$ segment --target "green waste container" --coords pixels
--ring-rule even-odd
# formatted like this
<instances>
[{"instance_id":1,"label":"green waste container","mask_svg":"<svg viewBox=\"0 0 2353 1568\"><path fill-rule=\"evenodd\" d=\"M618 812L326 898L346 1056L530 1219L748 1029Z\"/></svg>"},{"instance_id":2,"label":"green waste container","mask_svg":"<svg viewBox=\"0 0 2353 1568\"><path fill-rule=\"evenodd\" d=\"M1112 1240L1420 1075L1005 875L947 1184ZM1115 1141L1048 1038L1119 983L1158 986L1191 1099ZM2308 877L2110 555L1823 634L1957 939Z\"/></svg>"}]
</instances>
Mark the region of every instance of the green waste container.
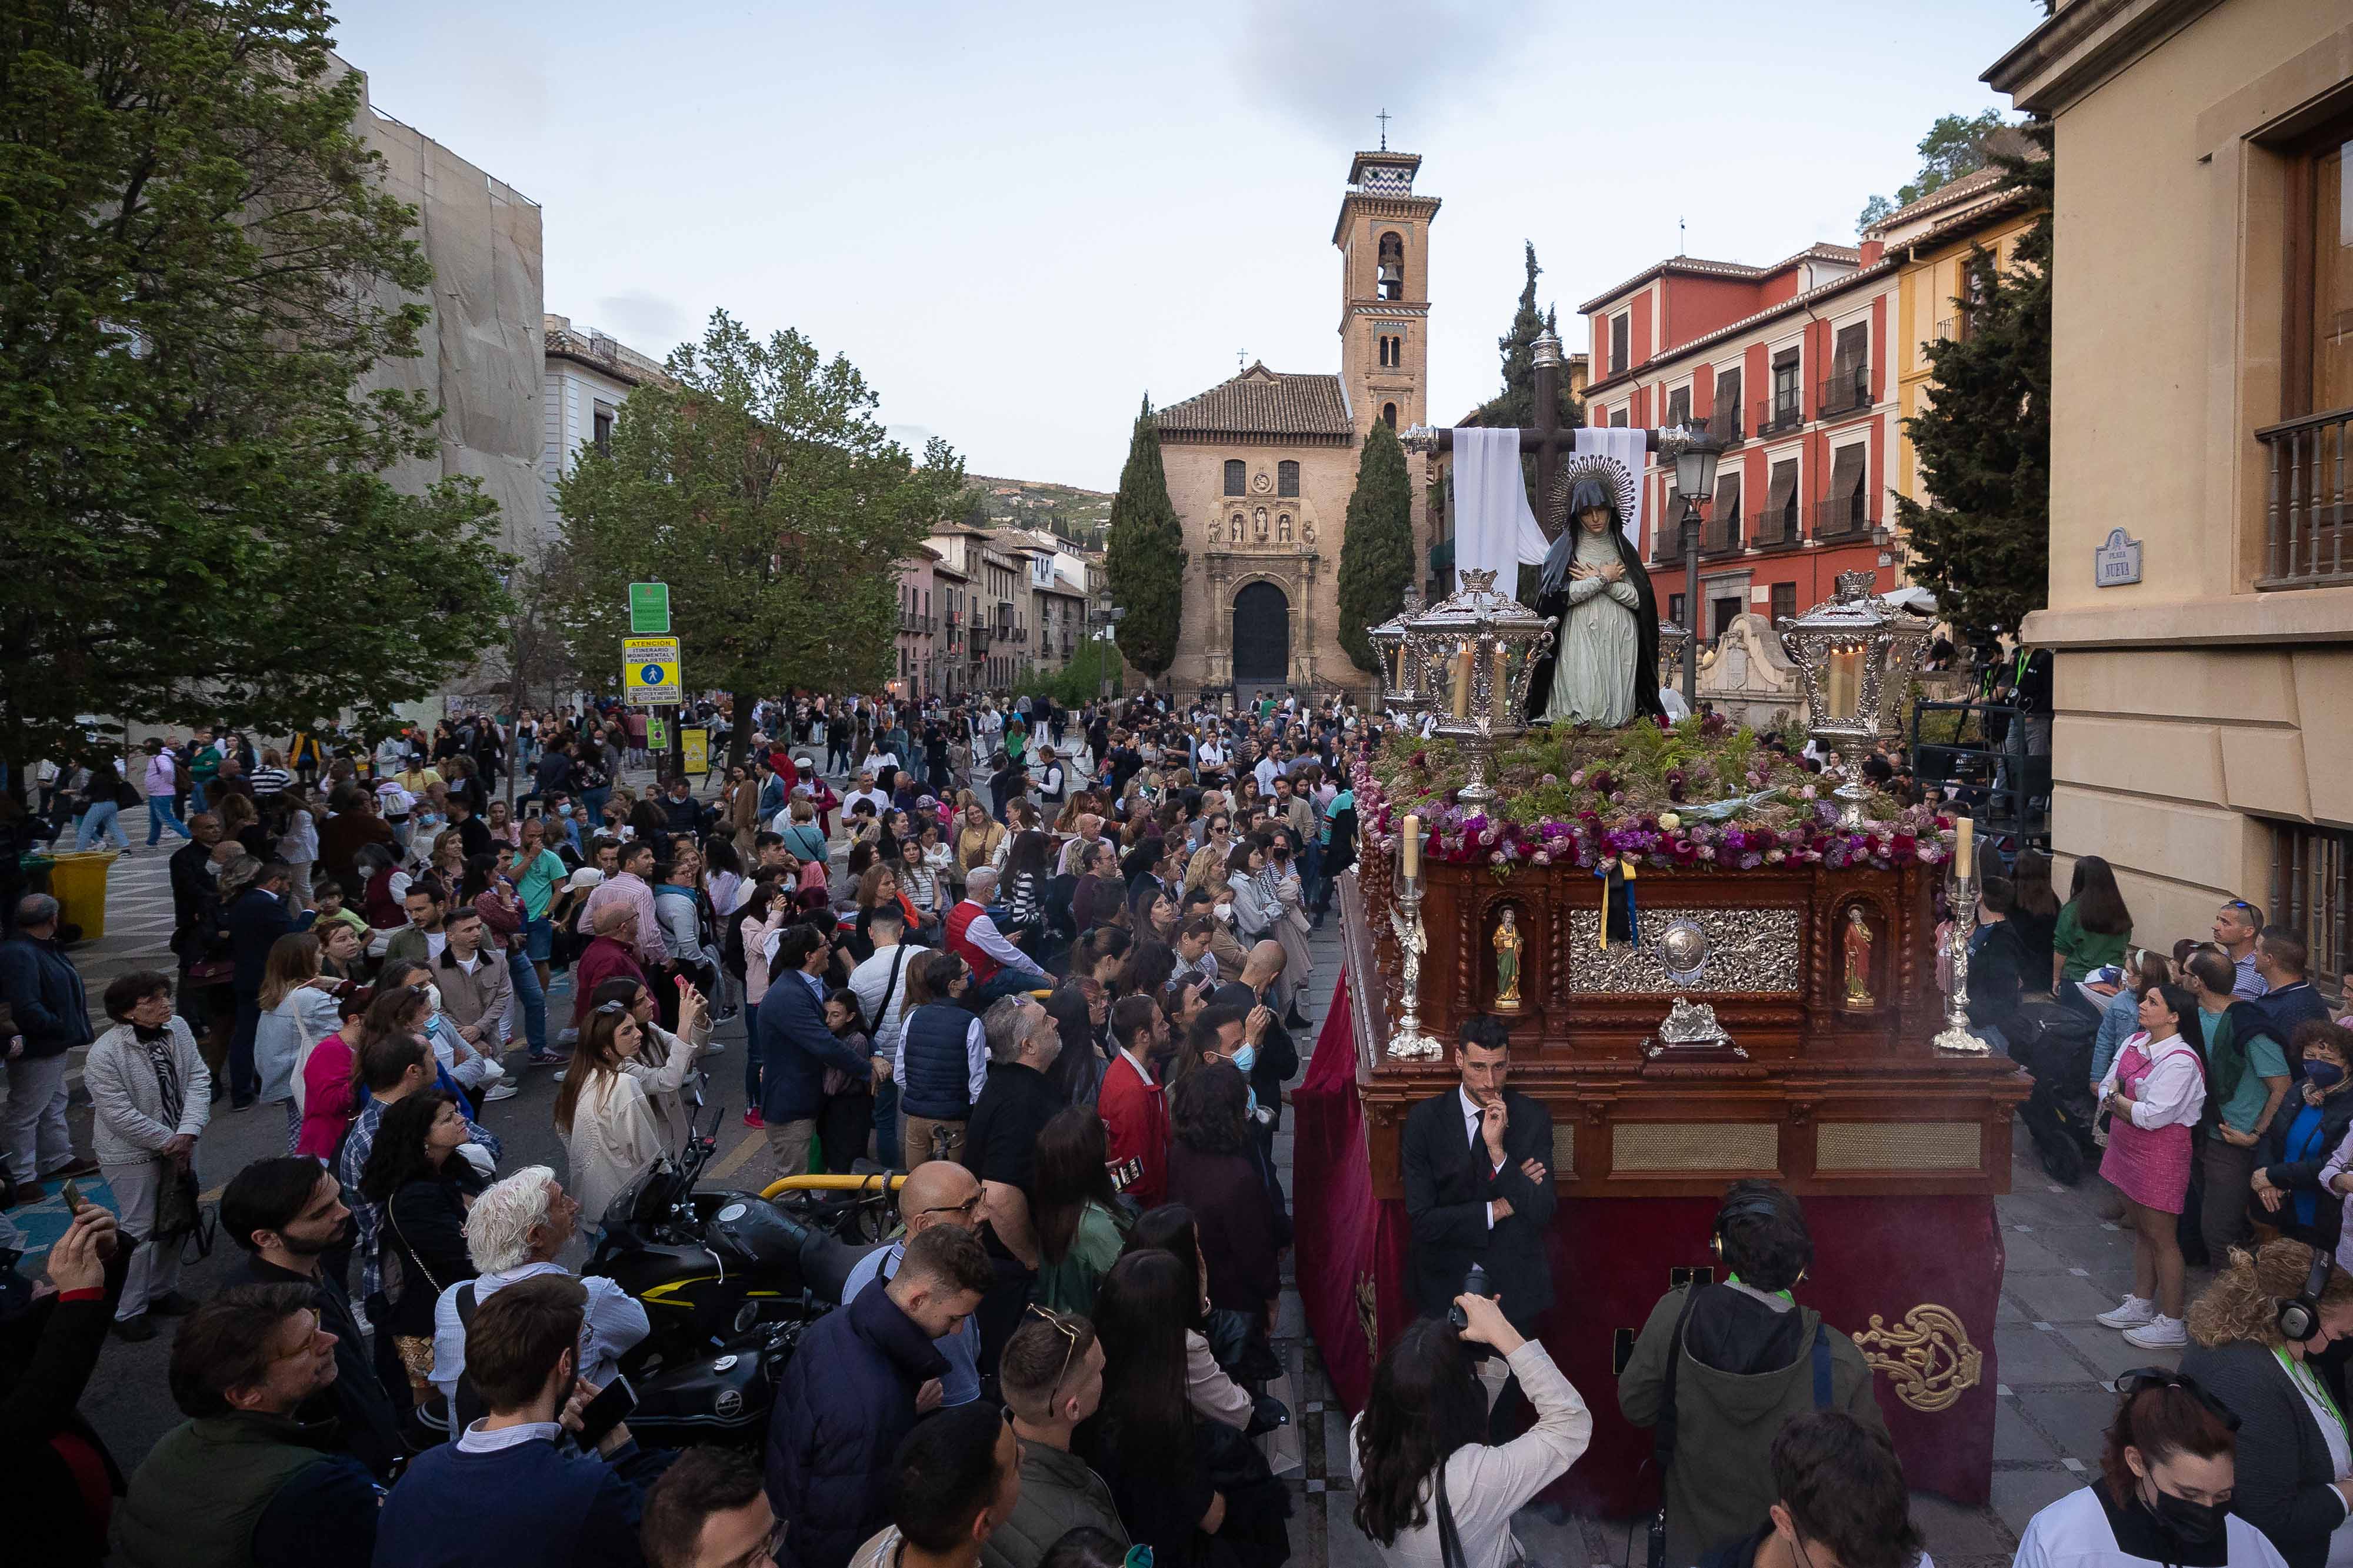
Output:
<instances>
[{"instance_id":1,"label":"green waste container","mask_svg":"<svg viewBox=\"0 0 2353 1568\"><path fill-rule=\"evenodd\" d=\"M61 923L79 926L81 942L97 942L105 936L109 870L118 853L109 850L58 853L53 858L50 874L50 894L59 901Z\"/></svg>"}]
</instances>

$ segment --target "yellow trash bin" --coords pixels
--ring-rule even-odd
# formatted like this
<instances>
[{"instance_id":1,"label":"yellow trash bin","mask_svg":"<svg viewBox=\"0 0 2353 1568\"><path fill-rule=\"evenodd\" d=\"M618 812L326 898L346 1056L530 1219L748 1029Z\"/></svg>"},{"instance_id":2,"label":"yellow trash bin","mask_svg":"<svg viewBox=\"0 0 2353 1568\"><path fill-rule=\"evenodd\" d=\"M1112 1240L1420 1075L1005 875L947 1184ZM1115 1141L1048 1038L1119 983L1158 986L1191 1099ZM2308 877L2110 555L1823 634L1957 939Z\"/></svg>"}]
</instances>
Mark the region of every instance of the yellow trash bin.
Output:
<instances>
[{"instance_id":1,"label":"yellow trash bin","mask_svg":"<svg viewBox=\"0 0 2353 1568\"><path fill-rule=\"evenodd\" d=\"M58 853L54 856L50 877L50 891L61 905L61 922L79 926L82 942L95 942L105 935L109 869L118 852L105 850Z\"/></svg>"}]
</instances>

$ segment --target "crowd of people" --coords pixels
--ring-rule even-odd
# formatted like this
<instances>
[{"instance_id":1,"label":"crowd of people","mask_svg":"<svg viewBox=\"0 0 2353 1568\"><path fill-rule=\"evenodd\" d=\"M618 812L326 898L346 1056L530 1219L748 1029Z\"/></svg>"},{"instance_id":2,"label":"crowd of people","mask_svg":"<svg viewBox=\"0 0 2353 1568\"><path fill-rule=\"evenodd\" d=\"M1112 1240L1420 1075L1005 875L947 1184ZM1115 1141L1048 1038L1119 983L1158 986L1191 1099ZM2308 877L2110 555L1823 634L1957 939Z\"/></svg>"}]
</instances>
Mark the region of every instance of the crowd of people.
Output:
<instances>
[{"instance_id":1,"label":"crowd of people","mask_svg":"<svg viewBox=\"0 0 2353 1568\"><path fill-rule=\"evenodd\" d=\"M1108 1566L1134 1549L1271 1568L1287 1559L1289 1496L1252 1439L1286 1423L1270 1339L1291 1219L1271 1152L1308 1009L1306 940L1354 847L1346 763L1367 732L1338 705L1243 712L763 703L734 776L635 793L620 782L636 749L624 715L478 719L311 763L248 776L225 736L185 815L167 799L178 972L132 971L110 984L85 1073L96 1110L90 1159L76 1158L47 1068L11 1076L8 1154L27 1192L64 1173L103 1173L121 1213L83 1201L50 1257L41 1301L0 1325L0 1399L26 1393L51 1562L172 1563L640 1562L829 1568L915 1559ZM581 1433L582 1412L649 1335L648 1306L577 1263L614 1198L684 1148L726 1016L744 1021L747 1111L785 1172L899 1166L901 1237L869 1254L788 1362L762 1455L639 1450L623 1425ZM187 1419L124 1477L74 1405L105 1336L150 1340L170 1321L171 1395ZM54 900L31 895L0 958L21 1058L45 1062L90 1040ZM509 1168L498 1105L533 1071L552 1071L560 1164ZM178 1289L199 1187L223 1181L216 1219L245 1261L230 1286L200 1301ZM267 1103L281 1108L283 1153L199 1174L206 1127ZM488 798L510 767L524 799ZM850 768L837 795L819 750Z\"/></svg>"}]
</instances>

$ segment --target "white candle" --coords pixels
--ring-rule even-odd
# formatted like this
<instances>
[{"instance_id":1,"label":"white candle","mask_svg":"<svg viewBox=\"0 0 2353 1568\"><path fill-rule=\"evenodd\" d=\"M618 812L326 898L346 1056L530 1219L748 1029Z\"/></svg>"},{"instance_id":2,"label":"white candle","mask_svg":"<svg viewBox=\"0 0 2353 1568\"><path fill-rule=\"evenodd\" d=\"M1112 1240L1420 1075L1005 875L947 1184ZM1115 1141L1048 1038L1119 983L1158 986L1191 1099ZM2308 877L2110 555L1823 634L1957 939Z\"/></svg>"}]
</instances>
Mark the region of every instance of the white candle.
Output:
<instances>
[{"instance_id":1,"label":"white candle","mask_svg":"<svg viewBox=\"0 0 2353 1568\"><path fill-rule=\"evenodd\" d=\"M1419 874L1421 847L1420 832L1420 820L1418 815L1409 814L1404 817L1399 843L1401 879L1410 881L1418 879Z\"/></svg>"},{"instance_id":2,"label":"white candle","mask_svg":"<svg viewBox=\"0 0 2353 1568\"><path fill-rule=\"evenodd\" d=\"M1973 819L1965 817L1957 821L1955 862L1956 876L1965 881L1970 877L1973 864Z\"/></svg>"},{"instance_id":3,"label":"white candle","mask_svg":"<svg viewBox=\"0 0 2353 1568\"><path fill-rule=\"evenodd\" d=\"M1852 647L1841 647L1831 652L1827 678L1828 718L1832 721L1852 721L1858 714L1861 679L1861 650Z\"/></svg>"}]
</instances>

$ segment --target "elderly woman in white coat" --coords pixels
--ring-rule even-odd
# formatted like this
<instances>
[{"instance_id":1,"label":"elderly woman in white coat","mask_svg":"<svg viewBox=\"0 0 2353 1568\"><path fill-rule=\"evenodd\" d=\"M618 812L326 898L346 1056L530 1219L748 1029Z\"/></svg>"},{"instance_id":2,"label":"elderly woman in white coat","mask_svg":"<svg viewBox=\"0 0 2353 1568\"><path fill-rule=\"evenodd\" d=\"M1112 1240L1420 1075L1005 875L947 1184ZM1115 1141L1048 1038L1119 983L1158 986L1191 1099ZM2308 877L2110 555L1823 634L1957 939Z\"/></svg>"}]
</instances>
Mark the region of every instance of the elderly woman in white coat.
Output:
<instances>
[{"instance_id":1,"label":"elderly woman in white coat","mask_svg":"<svg viewBox=\"0 0 2353 1568\"><path fill-rule=\"evenodd\" d=\"M122 1233L142 1243L132 1259L115 1316L114 1331L128 1341L153 1338L149 1314L177 1316L194 1310L196 1303L176 1290L181 1255L178 1238L153 1240L159 1205L166 1187L192 1171L195 1145L208 1120L211 1081L191 1030L173 1011L173 979L160 971L134 971L110 984L103 1002L113 1026L93 1043L84 1067L84 1082L94 1105L93 1150L117 1203Z\"/></svg>"}]
</instances>

